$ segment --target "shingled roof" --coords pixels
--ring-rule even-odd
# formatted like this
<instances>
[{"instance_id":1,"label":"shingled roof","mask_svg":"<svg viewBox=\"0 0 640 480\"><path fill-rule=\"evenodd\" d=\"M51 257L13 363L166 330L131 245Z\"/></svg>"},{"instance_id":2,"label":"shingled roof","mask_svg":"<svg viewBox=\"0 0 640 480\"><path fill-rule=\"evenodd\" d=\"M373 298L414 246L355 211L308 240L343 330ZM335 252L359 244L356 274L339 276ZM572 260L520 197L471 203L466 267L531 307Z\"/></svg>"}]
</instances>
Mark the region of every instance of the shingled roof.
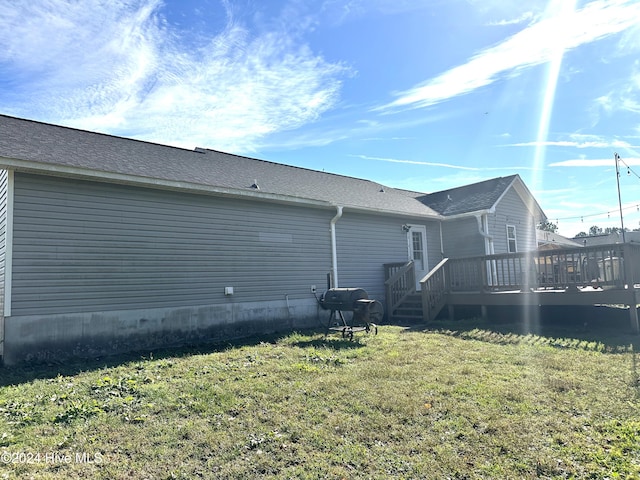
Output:
<instances>
[{"instance_id":1,"label":"shingled roof","mask_svg":"<svg viewBox=\"0 0 640 480\"><path fill-rule=\"evenodd\" d=\"M329 173L200 148L191 150L49 124L0 114L0 167L20 171L162 188L289 202L304 203L328 207L337 205L365 211L440 219L454 215L470 214L491 209L511 185L515 184L530 197L537 210L541 210L518 176L502 177L430 194L395 189L368 180Z\"/></svg>"},{"instance_id":2,"label":"shingled roof","mask_svg":"<svg viewBox=\"0 0 640 480\"><path fill-rule=\"evenodd\" d=\"M54 174L99 180L234 195L250 195L257 198L287 200L305 200L326 206L337 205L364 210L436 218L441 218L433 209L402 191L367 180L317 171L200 148L190 150L48 124L40 122L0 115L0 167L33 173Z\"/></svg>"},{"instance_id":3,"label":"shingled roof","mask_svg":"<svg viewBox=\"0 0 640 480\"><path fill-rule=\"evenodd\" d=\"M496 203L515 180L519 178L517 174L506 177L500 177L464 186L433 193L419 197L423 203L444 216L458 215L473 212L488 210L494 207Z\"/></svg>"}]
</instances>

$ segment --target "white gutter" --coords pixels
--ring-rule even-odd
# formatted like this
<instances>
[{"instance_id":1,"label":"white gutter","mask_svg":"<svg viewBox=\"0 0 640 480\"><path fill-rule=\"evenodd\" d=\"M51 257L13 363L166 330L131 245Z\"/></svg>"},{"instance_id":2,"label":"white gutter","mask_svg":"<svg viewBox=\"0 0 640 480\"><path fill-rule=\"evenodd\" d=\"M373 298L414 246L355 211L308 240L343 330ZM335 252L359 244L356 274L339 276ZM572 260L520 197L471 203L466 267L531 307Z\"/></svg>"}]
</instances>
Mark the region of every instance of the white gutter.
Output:
<instances>
[{"instance_id":1,"label":"white gutter","mask_svg":"<svg viewBox=\"0 0 640 480\"><path fill-rule=\"evenodd\" d=\"M478 217L483 215L494 214L496 209L492 208L490 209L485 209L469 212L447 216L445 219L447 221L467 218L474 217Z\"/></svg>"},{"instance_id":2,"label":"white gutter","mask_svg":"<svg viewBox=\"0 0 640 480\"><path fill-rule=\"evenodd\" d=\"M330 220L331 242L332 264L332 288L338 288L338 275L337 252L336 229L335 225L342 216L343 212L343 206L336 206L336 215Z\"/></svg>"},{"instance_id":3,"label":"white gutter","mask_svg":"<svg viewBox=\"0 0 640 480\"><path fill-rule=\"evenodd\" d=\"M484 214L476 216L479 234L485 239L485 255L494 255L495 253L493 238L492 236L488 234L489 229L488 220L488 213L484 213ZM495 261L492 260L487 264L486 269L487 277L491 286L496 284L496 270Z\"/></svg>"}]
</instances>

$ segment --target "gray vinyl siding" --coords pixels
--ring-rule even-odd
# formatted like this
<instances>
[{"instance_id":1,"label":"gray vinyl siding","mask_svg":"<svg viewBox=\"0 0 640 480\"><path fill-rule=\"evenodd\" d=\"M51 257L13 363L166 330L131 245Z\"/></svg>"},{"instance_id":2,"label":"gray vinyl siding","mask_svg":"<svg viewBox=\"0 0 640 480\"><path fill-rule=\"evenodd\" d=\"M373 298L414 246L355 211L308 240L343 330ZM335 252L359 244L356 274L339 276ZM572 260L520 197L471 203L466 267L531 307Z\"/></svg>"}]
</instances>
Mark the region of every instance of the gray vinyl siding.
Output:
<instances>
[{"instance_id":1,"label":"gray vinyl siding","mask_svg":"<svg viewBox=\"0 0 640 480\"><path fill-rule=\"evenodd\" d=\"M335 211L296 207L256 201L243 200L15 173L12 315L32 315L200 305L280 299L311 298L310 285L323 286L331 266L329 222ZM235 295L226 298L223 291L226 286L233 286Z\"/></svg>"},{"instance_id":2,"label":"gray vinyl siding","mask_svg":"<svg viewBox=\"0 0 640 480\"><path fill-rule=\"evenodd\" d=\"M485 248L485 240L480 234L477 219L474 217L469 217L453 220L445 221L442 226L443 232L443 244L445 257L452 258L458 258L482 255L486 255Z\"/></svg>"},{"instance_id":3,"label":"gray vinyl siding","mask_svg":"<svg viewBox=\"0 0 640 480\"><path fill-rule=\"evenodd\" d=\"M495 253L508 253L507 240L507 225L512 225L516 227L516 234L517 252L523 252L537 249L537 242L535 232L535 225L533 217L520 197L512 187L508 191L497 205L495 213L489 216L489 232L493 236Z\"/></svg>"},{"instance_id":4,"label":"gray vinyl siding","mask_svg":"<svg viewBox=\"0 0 640 480\"><path fill-rule=\"evenodd\" d=\"M6 253L7 237L6 239L7 229L7 210L8 204L7 200L8 190L8 172L5 170L0 170L0 317L3 317L4 313L5 295L5 275ZM0 342L2 339L1 330L0 332Z\"/></svg>"},{"instance_id":5,"label":"gray vinyl siding","mask_svg":"<svg viewBox=\"0 0 640 480\"><path fill-rule=\"evenodd\" d=\"M437 222L422 222L402 217L379 216L349 212L347 209L336 225L339 274L339 286L364 288L371 298L384 301L384 263L404 262L408 261L408 252L407 233L402 230L402 226L407 223L426 225L427 235L427 252L429 268L433 267L441 260L440 247L439 226Z\"/></svg>"},{"instance_id":6,"label":"gray vinyl siding","mask_svg":"<svg viewBox=\"0 0 640 480\"><path fill-rule=\"evenodd\" d=\"M440 234L440 223L435 221L425 223L427 231L427 241L428 261L429 269L434 268L443 258L441 237Z\"/></svg>"}]
</instances>

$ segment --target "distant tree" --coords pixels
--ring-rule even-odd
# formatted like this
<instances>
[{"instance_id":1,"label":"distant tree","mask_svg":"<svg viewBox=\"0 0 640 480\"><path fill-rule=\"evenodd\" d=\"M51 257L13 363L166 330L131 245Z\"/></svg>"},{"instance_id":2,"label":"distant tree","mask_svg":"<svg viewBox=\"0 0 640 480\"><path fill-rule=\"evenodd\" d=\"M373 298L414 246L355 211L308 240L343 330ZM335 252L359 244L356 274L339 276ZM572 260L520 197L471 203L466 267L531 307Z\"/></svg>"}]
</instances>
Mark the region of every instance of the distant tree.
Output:
<instances>
[{"instance_id":1,"label":"distant tree","mask_svg":"<svg viewBox=\"0 0 640 480\"><path fill-rule=\"evenodd\" d=\"M553 233L557 233L558 229L558 225L554 223L549 221L544 221L546 222L542 222L538 225L538 229L543 231L547 231Z\"/></svg>"},{"instance_id":2,"label":"distant tree","mask_svg":"<svg viewBox=\"0 0 640 480\"><path fill-rule=\"evenodd\" d=\"M604 232L602 228L594 225L595 226L590 227L589 231L589 235L594 236L603 234Z\"/></svg>"},{"instance_id":3,"label":"distant tree","mask_svg":"<svg viewBox=\"0 0 640 480\"><path fill-rule=\"evenodd\" d=\"M587 237L588 235L587 233L582 231L583 232L579 232L577 235L576 234L574 238L578 238Z\"/></svg>"},{"instance_id":4,"label":"distant tree","mask_svg":"<svg viewBox=\"0 0 640 480\"><path fill-rule=\"evenodd\" d=\"M617 233L622 233L622 228L618 227L606 227L604 230L605 235L606 234ZM629 230L626 226L624 229L625 232L629 231Z\"/></svg>"}]
</instances>

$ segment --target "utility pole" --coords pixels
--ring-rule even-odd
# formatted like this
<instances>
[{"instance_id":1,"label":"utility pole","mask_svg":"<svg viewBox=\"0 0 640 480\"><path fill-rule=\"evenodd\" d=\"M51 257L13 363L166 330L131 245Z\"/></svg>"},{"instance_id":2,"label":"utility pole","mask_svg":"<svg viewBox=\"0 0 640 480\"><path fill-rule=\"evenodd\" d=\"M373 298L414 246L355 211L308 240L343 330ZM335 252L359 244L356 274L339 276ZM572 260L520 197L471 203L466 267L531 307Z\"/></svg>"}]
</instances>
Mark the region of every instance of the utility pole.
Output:
<instances>
[{"instance_id":1,"label":"utility pole","mask_svg":"<svg viewBox=\"0 0 640 480\"><path fill-rule=\"evenodd\" d=\"M626 243L625 235L625 231L623 218L623 214L621 201L620 180L620 175L619 166L620 156L616 153L614 153L614 156L616 171L617 188L618 194L619 208L621 224L623 244Z\"/></svg>"}]
</instances>

